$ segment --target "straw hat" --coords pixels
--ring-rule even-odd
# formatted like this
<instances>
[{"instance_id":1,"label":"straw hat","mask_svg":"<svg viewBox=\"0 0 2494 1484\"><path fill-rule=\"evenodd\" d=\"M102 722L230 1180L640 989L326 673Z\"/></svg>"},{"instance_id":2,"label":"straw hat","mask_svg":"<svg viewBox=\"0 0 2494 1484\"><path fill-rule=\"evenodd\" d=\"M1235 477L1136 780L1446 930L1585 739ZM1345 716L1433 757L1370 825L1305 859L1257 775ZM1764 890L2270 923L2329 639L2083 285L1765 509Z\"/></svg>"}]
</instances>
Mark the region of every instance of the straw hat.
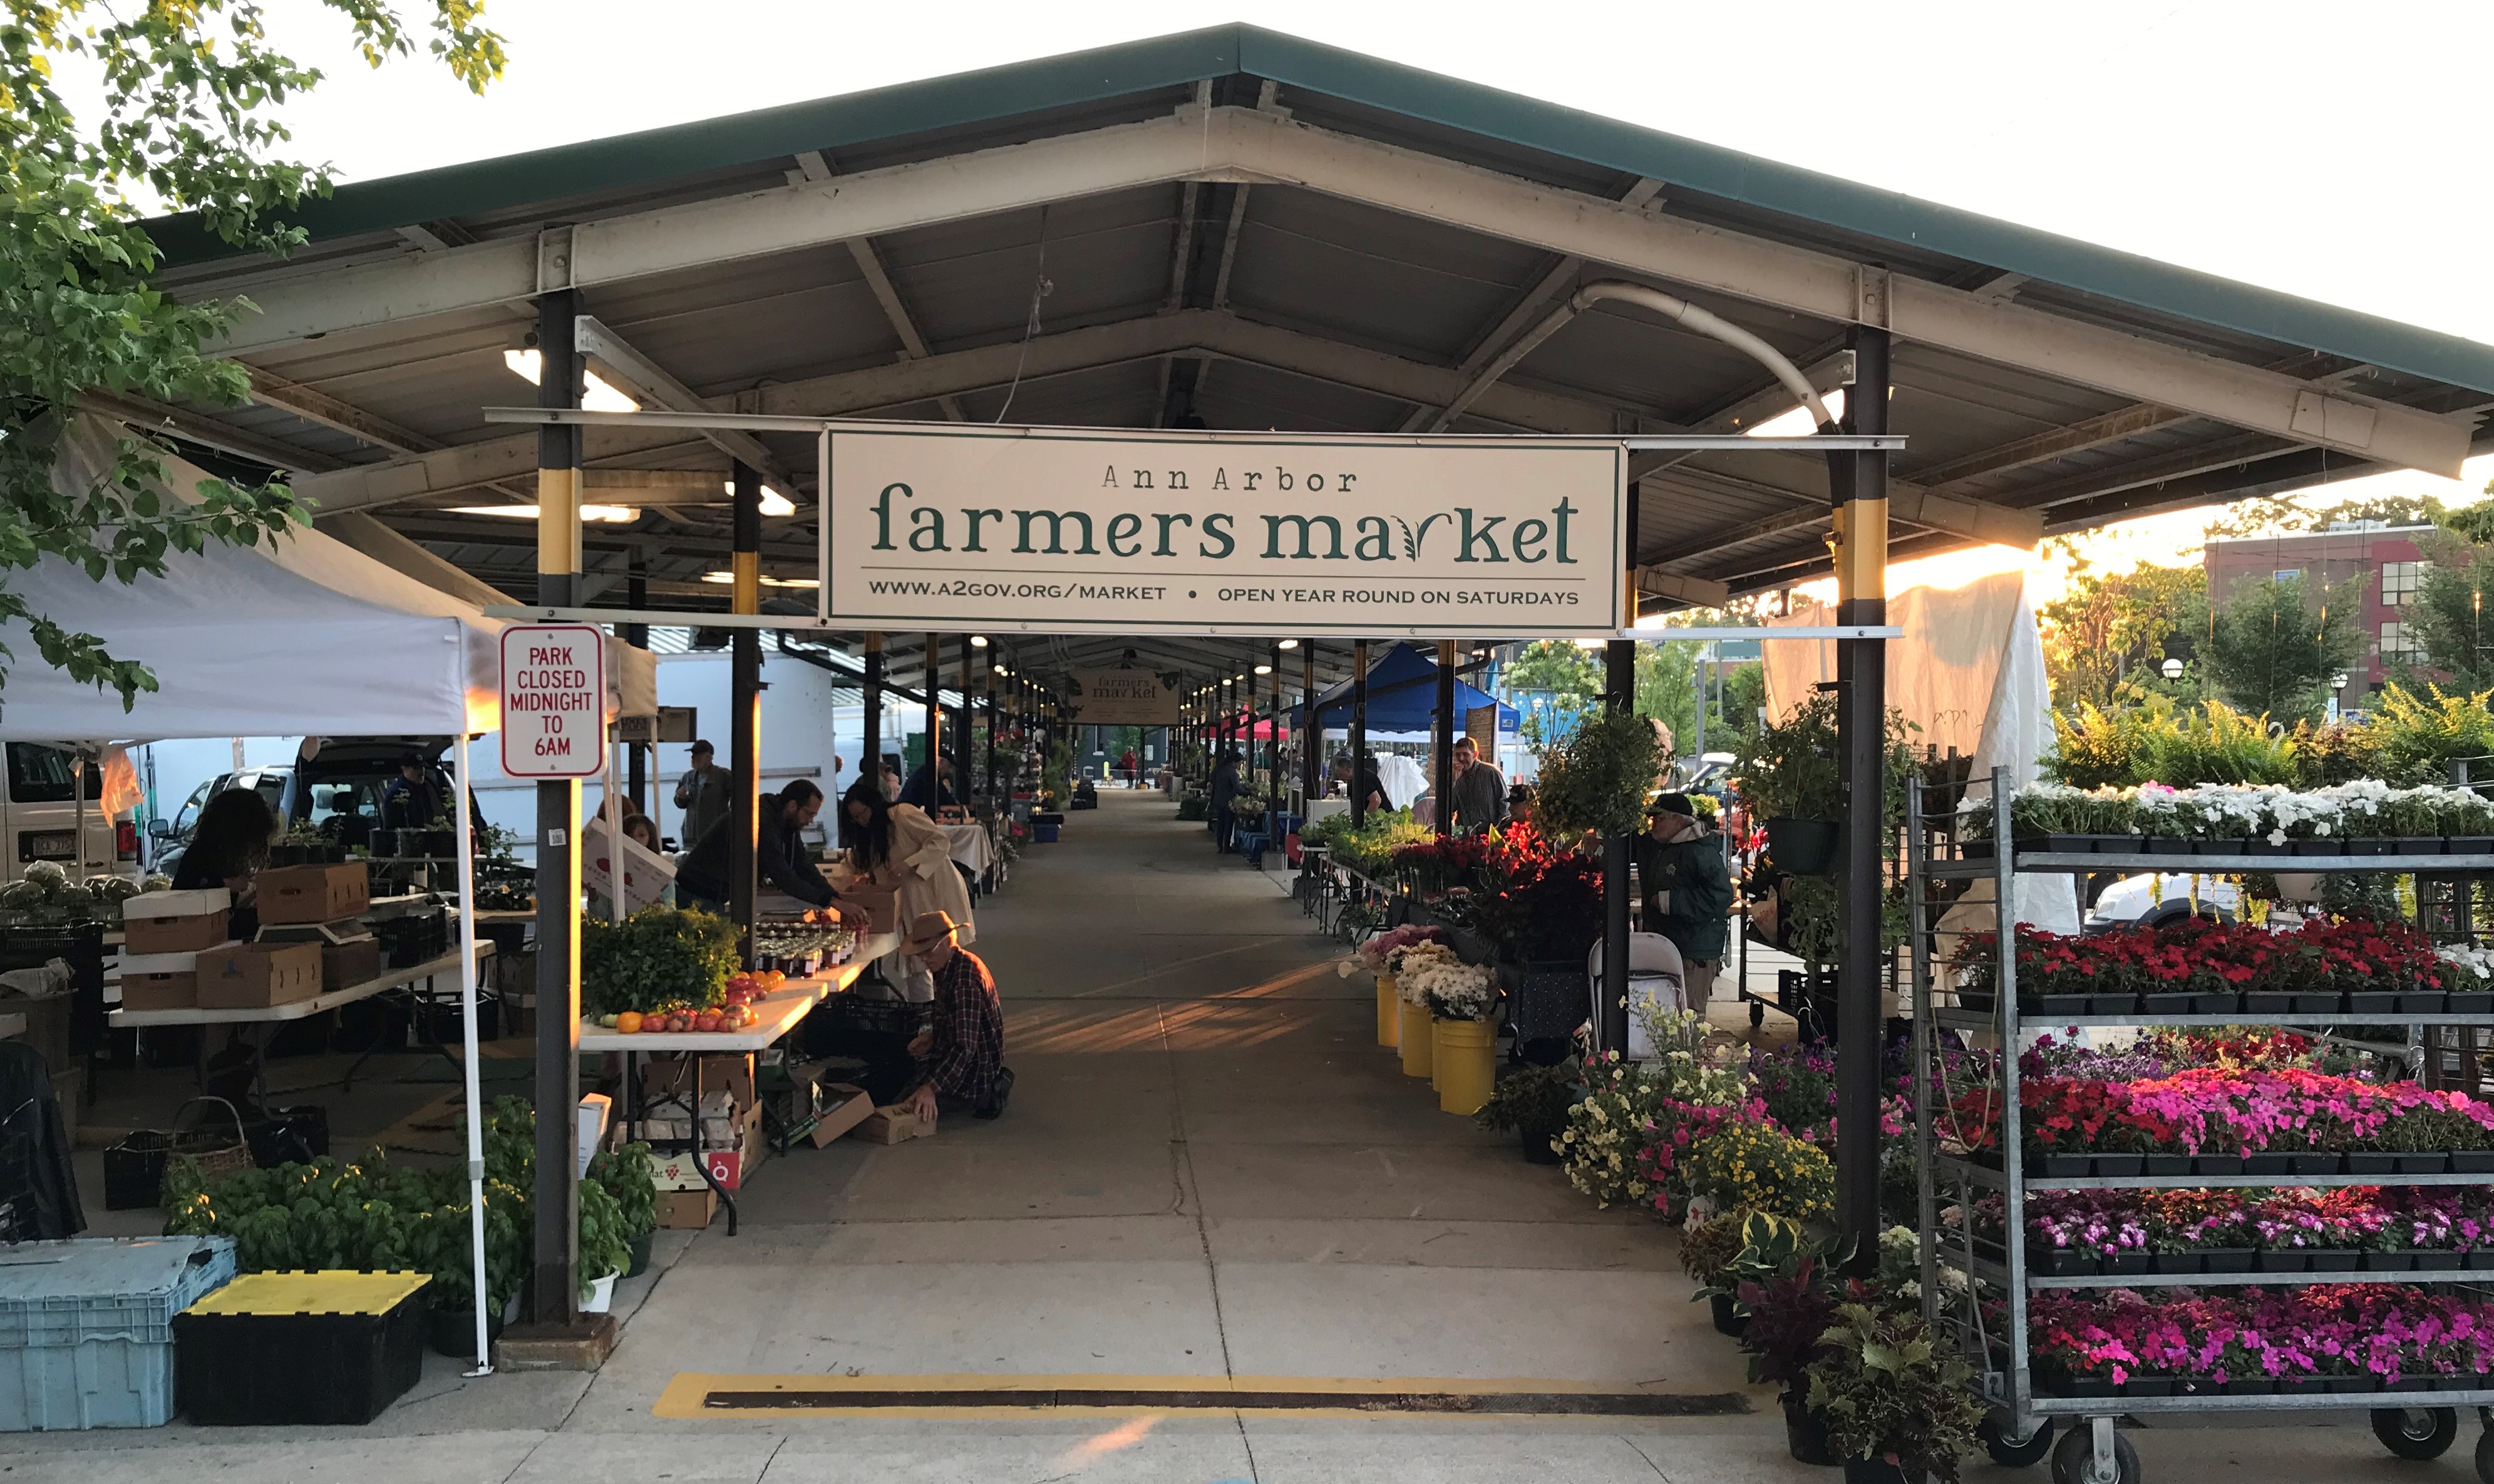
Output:
<instances>
[{"instance_id":1,"label":"straw hat","mask_svg":"<svg viewBox=\"0 0 2494 1484\"><path fill-rule=\"evenodd\" d=\"M958 930L958 924L943 910L925 912L914 919L902 946L903 952L913 954L923 954L940 941L950 941Z\"/></svg>"}]
</instances>

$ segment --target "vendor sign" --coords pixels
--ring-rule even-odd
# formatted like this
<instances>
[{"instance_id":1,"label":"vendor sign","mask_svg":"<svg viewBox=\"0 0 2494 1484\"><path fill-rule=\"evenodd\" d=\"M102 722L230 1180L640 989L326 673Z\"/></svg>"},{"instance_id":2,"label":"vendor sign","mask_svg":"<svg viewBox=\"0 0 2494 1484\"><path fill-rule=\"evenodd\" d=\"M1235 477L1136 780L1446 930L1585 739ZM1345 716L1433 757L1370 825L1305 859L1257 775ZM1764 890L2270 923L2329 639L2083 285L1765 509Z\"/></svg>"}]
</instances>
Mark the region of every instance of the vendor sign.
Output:
<instances>
[{"instance_id":1,"label":"vendor sign","mask_svg":"<svg viewBox=\"0 0 2494 1484\"><path fill-rule=\"evenodd\" d=\"M1067 691L1059 695L1059 715L1070 725L1176 725L1181 719L1178 675L1136 669L1071 671Z\"/></svg>"},{"instance_id":2,"label":"vendor sign","mask_svg":"<svg viewBox=\"0 0 2494 1484\"><path fill-rule=\"evenodd\" d=\"M595 775L604 768L604 662L602 631L593 624L513 624L501 635L502 763L505 772L515 777L574 778Z\"/></svg>"},{"instance_id":3,"label":"vendor sign","mask_svg":"<svg viewBox=\"0 0 2494 1484\"><path fill-rule=\"evenodd\" d=\"M967 429L881 424L830 432L831 525L825 574L830 621L865 629L1170 633L1550 637L1615 633L1622 621L1626 449L1616 440L1219 434L1105 434L1074 429Z\"/></svg>"}]
</instances>

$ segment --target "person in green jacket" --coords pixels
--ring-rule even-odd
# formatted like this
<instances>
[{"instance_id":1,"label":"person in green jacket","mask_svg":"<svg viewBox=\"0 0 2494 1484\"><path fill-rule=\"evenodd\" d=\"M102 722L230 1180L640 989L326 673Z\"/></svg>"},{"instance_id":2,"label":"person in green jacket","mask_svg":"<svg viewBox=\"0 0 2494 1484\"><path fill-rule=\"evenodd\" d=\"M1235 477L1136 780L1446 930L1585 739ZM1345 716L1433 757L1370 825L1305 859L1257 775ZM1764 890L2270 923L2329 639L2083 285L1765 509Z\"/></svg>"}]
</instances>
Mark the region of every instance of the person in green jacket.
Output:
<instances>
[{"instance_id":1,"label":"person in green jacket","mask_svg":"<svg viewBox=\"0 0 2494 1484\"><path fill-rule=\"evenodd\" d=\"M1715 980L1723 960L1734 895L1720 841L1701 832L1687 795L1665 792L1648 806L1649 832L1636 840L1636 859L1645 898L1644 919L1647 930L1659 933L1679 950L1684 959L1684 984L1688 1010L1704 1015Z\"/></svg>"}]
</instances>

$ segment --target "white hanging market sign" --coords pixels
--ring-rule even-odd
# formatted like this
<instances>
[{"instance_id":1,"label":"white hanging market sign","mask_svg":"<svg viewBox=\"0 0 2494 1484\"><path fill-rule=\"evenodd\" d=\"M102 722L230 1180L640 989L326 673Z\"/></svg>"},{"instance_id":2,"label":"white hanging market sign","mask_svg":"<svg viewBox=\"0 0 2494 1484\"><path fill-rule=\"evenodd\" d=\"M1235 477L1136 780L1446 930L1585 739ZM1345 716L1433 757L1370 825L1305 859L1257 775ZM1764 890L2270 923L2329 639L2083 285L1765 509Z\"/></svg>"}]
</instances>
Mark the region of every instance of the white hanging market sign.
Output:
<instances>
[{"instance_id":1,"label":"white hanging market sign","mask_svg":"<svg viewBox=\"0 0 2494 1484\"><path fill-rule=\"evenodd\" d=\"M838 626L899 631L998 630L1459 638L1609 635L1621 626L1627 451L1618 440L1221 434L1104 434L1081 430L838 424L830 434L830 519L824 575L829 619Z\"/></svg>"}]
</instances>

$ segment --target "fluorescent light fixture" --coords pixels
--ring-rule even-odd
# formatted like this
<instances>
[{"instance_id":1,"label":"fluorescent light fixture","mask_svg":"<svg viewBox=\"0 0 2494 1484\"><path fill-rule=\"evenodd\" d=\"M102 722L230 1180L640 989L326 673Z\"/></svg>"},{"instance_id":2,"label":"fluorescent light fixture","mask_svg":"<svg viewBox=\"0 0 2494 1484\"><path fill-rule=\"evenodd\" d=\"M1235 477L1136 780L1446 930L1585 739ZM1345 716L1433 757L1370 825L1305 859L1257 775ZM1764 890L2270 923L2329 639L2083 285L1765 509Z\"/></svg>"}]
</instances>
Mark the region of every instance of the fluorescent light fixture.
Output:
<instances>
[{"instance_id":1,"label":"fluorescent light fixture","mask_svg":"<svg viewBox=\"0 0 2494 1484\"><path fill-rule=\"evenodd\" d=\"M1799 406L1740 431L1748 437L1808 437L1818 431L1813 417L1808 406ZM1846 390L1840 387L1825 392L1822 399L1832 415L1840 419L1844 415Z\"/></svg>"},{"instance_id":2,"label":"fluorescent light fixture","mask_svg":"<svg viewBox=\"0 0 2494 1484\"><path fill-rule=\"evenodd\" d=\"M1277 647L1281 650L1286 651L1295 650L1299 647L1300 641L1296 639L1284 639L1279 642Z\"/></svg>"},{"instance_id":3,"label":"fluorescent light fixture","mask_svg":"<svg viewBox=\"0 0 2494 1484\"><path fill-rule=\"evenodd\" d=\"M585 409L612 411L635 411L641 409L637 402L597 376L594 371L586 371L582 405ZM534 385L541 381L541 354L537 348L513 349L504 350L505 367Z\"/></svg>"},{"instance_id":4,"label":"fluorescent light fixture","mask_svg":"<svg viewBox=\"0 0 2494 1484\"><path fill-rule=\"evenodd\" d=\"M1260 664L1255 667L1255 674L1259 676L1270 675L1274 668L1268 664Z\"/></svg>"},{"instance_id":5,"label":"fluorescent light fixture","mask_svg":"<svg viewBox=\"0 0 2494 1484\"><path fill-rule=\"evenodd\" d=\"M510 504L450 507L447 513L532 520L539 519L539 506L534 503L508 503ZM580 505L580 517L584 522L621 524L628 524L638 519L640 511L632 507L596 504Z\"/></svg>"},{"instance_id":6,"label":"fluorescent light fixture","mask_svg":"<svg viewBox=\"0 0 2494 1484\"><path fill-rule=\"evenodd\" d=\"M817 579L782 579L763 576L758 579L761 587L790 589L813 589L819 586ZM716 585L732 585L735 579L731 571L714 570L705 573L701 580L706 583Z\"/></svg>"},{"instance_id":7,"label":"fluorescent light fixture","mask_svg":"<svg viewBox=\"0 0 2494 1484\"><path fill-rule=\"evenodd\" d=\"M794 514L796 510L794 503L769 484L764 484L760 491L759 514L768 517L782 517ZM734 487L732 479L722 482L723 492L733 499Z\"/></svg>"},{"instance_id":8,"label":"fluorescent light fixture","mask_svg":"<svg viewBox=\"0 0 2494 1484\"><path fill-rule=\"evenodd\" d=\"M973 648L984 649L988 647L988 640L984 635L972 635L969 642Z\"/></svg>"}]
</instances>

